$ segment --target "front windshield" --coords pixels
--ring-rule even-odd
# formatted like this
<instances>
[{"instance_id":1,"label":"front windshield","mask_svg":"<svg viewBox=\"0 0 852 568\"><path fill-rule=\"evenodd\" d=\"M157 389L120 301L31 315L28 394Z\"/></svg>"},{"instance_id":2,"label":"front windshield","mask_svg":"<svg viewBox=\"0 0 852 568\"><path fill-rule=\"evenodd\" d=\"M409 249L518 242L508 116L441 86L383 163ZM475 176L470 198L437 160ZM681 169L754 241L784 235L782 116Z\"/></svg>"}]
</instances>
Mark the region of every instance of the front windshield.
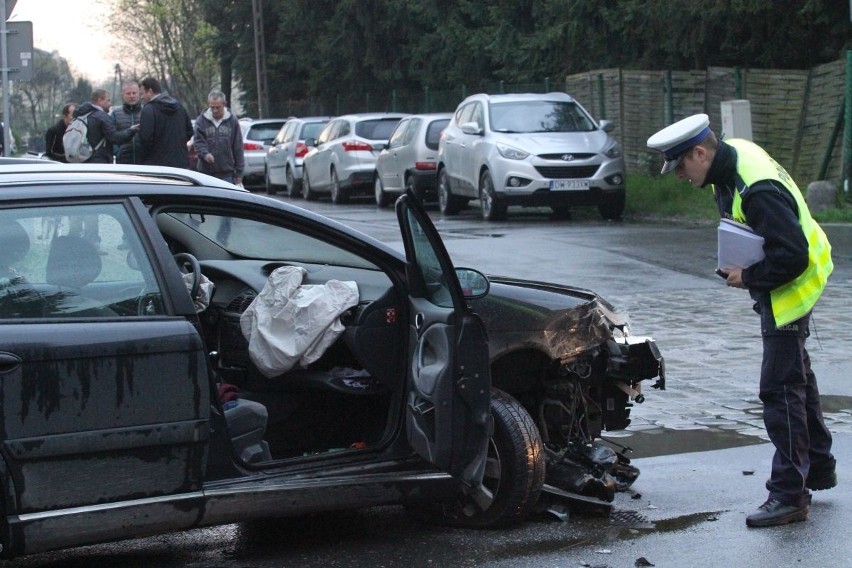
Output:
<instances>
[{"instance_id":1,"label":"front windshield","mask_svg":"<svg viewBox=\"0 0 852 568\"><path fill-rule=\"evenodd\" d=\"M300 232L277 225L250 219L213 214L169 213L168 215L212 241L233 255L248 258L334 265L370 269L378 269L375 265L361 257L341 248Z\"/></svg>"},{"instance_id":2,"label":"front windshield","mask_svg":"<svg viewBox=\"0 0 852 568\"><path fill-rule=\"evenodd\" d=\"M490 103L490 122L492 131L510 133L572 132L590 132L596 130L596 126L590 117L576 104L572 102L544 101L514 101L514 102Z\"/></svg>"}]
</instances>

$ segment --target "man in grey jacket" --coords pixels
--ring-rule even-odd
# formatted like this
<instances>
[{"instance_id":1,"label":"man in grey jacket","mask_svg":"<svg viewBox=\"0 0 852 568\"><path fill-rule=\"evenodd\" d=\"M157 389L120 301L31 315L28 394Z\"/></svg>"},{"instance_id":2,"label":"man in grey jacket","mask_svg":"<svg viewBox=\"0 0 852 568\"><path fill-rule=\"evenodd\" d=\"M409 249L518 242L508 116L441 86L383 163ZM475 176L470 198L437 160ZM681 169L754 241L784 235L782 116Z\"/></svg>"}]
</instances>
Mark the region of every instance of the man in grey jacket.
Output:
<instances>
[{"instance_id":1,"label":"man in grey jacket","mask_svg":"<svg viewBox=\"0 0 852 568\"><path fill-rule=\"evenodd\" d=\"M198 168L201 172L235 184L241 184L245 164L242 133L237 119L226 106L226 97L222 92L214 90L208 94L208 108L196 120L194 128L194 146L198 156Z\"/></svg>"}]
</instances>

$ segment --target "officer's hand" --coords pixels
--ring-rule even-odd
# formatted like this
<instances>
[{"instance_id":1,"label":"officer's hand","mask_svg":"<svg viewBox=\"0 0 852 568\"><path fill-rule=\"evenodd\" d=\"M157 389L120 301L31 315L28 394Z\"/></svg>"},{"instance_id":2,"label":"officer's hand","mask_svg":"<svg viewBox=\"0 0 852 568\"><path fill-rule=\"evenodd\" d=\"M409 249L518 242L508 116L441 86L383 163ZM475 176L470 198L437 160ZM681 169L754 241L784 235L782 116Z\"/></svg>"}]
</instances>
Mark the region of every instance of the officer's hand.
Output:
<instances>
[{"instance_id":1,"label":"officer's hand","mask_svg":"<svg viewBox=\"0 0 852 568\"><path fill-rule=\"evenodd\" d=\"M206 156L205 154L204 161L209 164L210 164L214 163L215 159L213 155L211 154L207 154Z\"/></svg>"},{"instance_id":2,"label":"officer's hand","mask_svg":"<svg viewBox=\"0 0 852 568\"><path fill-rule=\"evenodd\" d=\"M733 268L728 270L728 275L726 279L726 284L730 287L741 288L745 288L742 278L742 269L738 268Z\"/></svg>"}]
</instances>

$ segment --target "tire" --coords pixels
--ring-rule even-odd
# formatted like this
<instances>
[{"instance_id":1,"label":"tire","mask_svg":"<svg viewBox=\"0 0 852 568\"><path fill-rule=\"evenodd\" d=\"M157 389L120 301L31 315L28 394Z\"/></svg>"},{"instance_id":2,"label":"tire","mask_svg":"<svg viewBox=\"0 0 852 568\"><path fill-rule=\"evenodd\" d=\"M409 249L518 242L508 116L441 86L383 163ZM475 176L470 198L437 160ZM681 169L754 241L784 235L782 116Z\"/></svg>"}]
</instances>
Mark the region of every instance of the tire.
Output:
<instances>
[{"instance_id":1,"label":"tire","mask_svg":"<svg viewBox=\"0 0 852 568\"><path fill-rule=\"evenodd\" d=\"M288 166L286 170L287 190L287 195L292 198L299 197L301 193L301 188L298 187L292 172L292 168Z\"/></svg>"},{"instance_id":2,"label":"tire","mask_svg":"<svg viewBox=\"0 0 852 568\"><path fill-rule=\"evenodd\" d=\"M454 502L442 504L426 504L415 510L421 517L429 521L447 525L471 528L494 528L515 525L524 520L536 505L545 477L545 460L540 434L532 418L518 401L503 391L492 389L491 412L494 422L494 432L489 443L488 457L483 485L495 496L488 508L482 510L462 493Z\"/></svg>"},{"instance_id":3,"label":"tire","mask_svg":"<svg viewBox=\"0 0 852 568\"><path fill-rule=\"evenodd\" d=\"M348 194L346 190L342 188L335 168L332 168L330 172L331 188L331 201L335 204L343 204L348 202Z\"/></svg>"},{"instance_id":4,"label":"tire","mask_svg":"<svg viewBox=\"0 0 852 568\"><path fill-rule=\"evenodd\" d=\"M410 175L407 175L405 181L405 191L409 192L417 198L420 203L424 203L424 192L418 189L417 185L414 180L414 176Z\"/></svg>"},{"instance_id":5,"label":"tire","mask_svg":"<svg viewBox=\"0 0 852 568\"><path fill-rule=\"evenodd\" d=\"M266 193L269 195L275 195L277 192L277 186L271 183L269 175L268 168L266 168L264 172L265 184Z\"/></svg>"},{"instance_id":6,"label":"tire","mask_svg":"<svg viewBox=\"0 0 852 568\"><path fill-rule=\"evenodd\" d=\"M442 214L448 216L458 214L461 204L458 197L452 194L449 185L449 180L445 169L440 169L438 176L438 196L439 208Z\"/></svg>"},{"instance_id":7,"label":"tire","mask_svg":"<svg viewBox=\"0 0 852 568\"><path fill-rule=\"evenodd\" d=\"M497 221L504 220L507 215L507 205L496 196L492 178L489 171L485 169L480 177L480 198L482 217L484 221Z\"/></svg>"},{"instance_id":8,"label":"tire","mask_svg":"<svg viewBox=\"0 0 852 568\"><path fill-rule=\"evenodd\" d=\"M380 176L376 172L374 179L374 188L375 200L377 207L381 208L385 208L389 205L390 201L389 195L384 191Z\"/></svg>"},{"instance_id":9,"label":"tire","mask_svg":"<svg viewBox=\"0 0 852 568\"><path fill-rule=\"evenodd\" d=\"M598 207L602 219L607 220L619 220L621 217L625 208L625 194L624 189L608 196L602 197Z\"/></svg>"},{"instance_id":10,"label":"tire","mask_svg":"<svg viewBox=\"0 0 852 568\"><path fill-rule=\"evenodd\" d=\"M303 196L305 200L310 201L316 201L318 198L318 194L312 190L309 178L308 171L304 170L303 172L302 189Z\"/></svg>"}]
</instances>

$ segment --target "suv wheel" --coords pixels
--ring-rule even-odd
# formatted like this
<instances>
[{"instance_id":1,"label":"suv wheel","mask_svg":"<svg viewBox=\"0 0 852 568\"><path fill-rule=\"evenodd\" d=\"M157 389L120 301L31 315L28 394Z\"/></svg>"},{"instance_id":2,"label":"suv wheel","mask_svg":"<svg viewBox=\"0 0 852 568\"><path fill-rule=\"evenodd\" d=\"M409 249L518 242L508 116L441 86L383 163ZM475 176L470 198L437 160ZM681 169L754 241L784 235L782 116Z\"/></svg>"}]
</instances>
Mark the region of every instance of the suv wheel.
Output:
<instances>
[{"instance_id":1,"label":"suv wheel","mask_svg":"<svg viewBox=\"0 0 852 568\"><path fill-rule=\"evenodd\" d=\"M380 208L384 208L388 206L390 201L388 194L384 191L380 176L376 172L374 180L374 189L376 205Z\"/></svg>"},{"instance_id":2,"label":"suv wheel","mask_svg":"<svg viewBox=\"0 0 852 568\"><path fill-rule=\"evenodd\" d=\"M521 404L509 394L492 388L491 413L494 420L494 432L490 440L483 485L494 498L484 510L465 495L460 495L455 502L440 504L429 504L413 510L430 520L448 525L475 528L490 528L511 525L522 521L535 508L545 477L545 461L540 434L533 420Z\"/></svg>"},{"instance_id":3,"label":"suv wheel","mask_svg":"<svg viewBox=\"0 0 852 568\"><path fill-rule=\"evenodd\" d=\"M461 205L458 197L454 196L450 190L448 177L446 173L446 169L441 169L439 173L438 182L438 195L439 209L443 215L454 215L458 213Z\"/></svg>"},{"instance_id":4,"label":"suv wheel","mask_svg":"<svg viewBox=\"0 0 852 568\"><path fill-rule=\"evenodd\" d=\"M506 218L507 210L506 204L496 197L492 178L489 171L485 170L481 175L480 180L480 200L482 212L482 216L485 221L498 221Z\"/></svg>"},{"instance_id":5,"label":"suv wheel","mask_svg":"<svg viewBox=\"0 0 852 568\"><path fill-rule=\"evenodd\" d=\"M601 197L598 205L599 213L604 220L619 220L623 213L625 206L625 192L623 189L616 192Z\"/></svg>"},{"instance_id":6,"label":"suv wheel","mask_svg":"<svg viewBox=\"0 0 852 568\"><path fill-rule=\"evenodd\" d=\"M298 197L300 193L300 189L296 186L296 182L293 175L292 169L288 166L286 171L287 191L287 195L290 197Z\"/></svg>"},{"instance_id":7,"label":"suv wheel","mask_svg":"<svg viewBox=\"0 0 852 568\"><path fill-rule=\"evenodd\" d=\"M269 173L268 168L265 168L264 176L265 178L266 193L269 195L275 195L277 192L277 186L270 181Z\"/></svg>"},{"instance_id":8,"label":"suv wheel","mask_svg":"<svg viewBox=\"0 0 852 568\"><path fill-rule=\"evenodd\" d=\"M305 169L303 173L303 177L302 184L303 184L302 191L304 199L308 201L315 201L319 198L316 192L312 190L309 178L308 171Z\"/></svg>"},{"instance_id":9,"label":"suv wheel","mask_svg":"<svg viewBox=\"0 0 852 568\"><path fill-rule=\"evenodd\" d=\"M345 204L348 200L348 196L345 190L341 187L338 175L335 168L332 168L330 172L331 188L331 199L333 204Z\"/></svg>"}]
</instances>

